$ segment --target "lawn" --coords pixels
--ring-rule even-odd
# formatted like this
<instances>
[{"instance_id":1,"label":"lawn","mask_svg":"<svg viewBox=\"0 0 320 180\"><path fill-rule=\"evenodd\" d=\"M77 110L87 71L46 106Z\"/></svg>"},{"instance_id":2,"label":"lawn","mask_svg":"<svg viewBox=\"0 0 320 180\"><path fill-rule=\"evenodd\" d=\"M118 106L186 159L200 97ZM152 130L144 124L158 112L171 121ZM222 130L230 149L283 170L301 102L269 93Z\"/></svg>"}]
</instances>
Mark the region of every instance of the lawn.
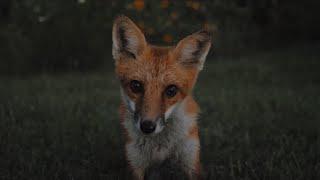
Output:
<instances>
[{"instance_id":1,"label":"lawn","mask_svg":"<svg viewBox=\"0 0 320 180\"><path fill-rule=\"evenodd\" d=\"M201 157L205 179L283 179L320 179L320 46L300 47L259 52L249 55L242 55L238 57L216 55L209 58L194 91L194 95L202 110L199 121L201 141ZM120 129L118 116L119 94L119 85L110 66L105 72L91 73L46 74L21 77L0 77L0 179L47 179L130 179L124 156L123 139Z\"/></svg>"}]
</instances>

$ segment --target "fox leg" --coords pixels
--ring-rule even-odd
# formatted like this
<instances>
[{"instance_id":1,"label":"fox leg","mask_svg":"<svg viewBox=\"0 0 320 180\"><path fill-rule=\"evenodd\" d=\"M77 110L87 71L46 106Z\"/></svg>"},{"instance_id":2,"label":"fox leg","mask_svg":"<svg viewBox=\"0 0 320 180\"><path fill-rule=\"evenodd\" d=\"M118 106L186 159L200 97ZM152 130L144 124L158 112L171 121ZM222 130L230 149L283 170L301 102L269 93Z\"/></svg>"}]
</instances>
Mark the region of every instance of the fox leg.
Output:
<instances>
[{"instance_id":1,"label":"fox leg","mask_svg":"<svg viewBox=\"0 0 320 180\"><path fill-rule=\"evenodd\" d=\"M186 166L188 166L186 172L189 178L187 179L192 180L199 180L203 179L201 177L201 166L199 156L199 152L198 150L192 155L190 155L194 157L192 161L193 162L188 162L191 163Z\"/></svg>"},{"instance_id":2,"label":"fox leg","mask_svg":"<svg viewBox=\"0 0 320 180\"><path fill-rule=\"evenodd\" d=\"M131 141L126 144L126 157L130 168L132 172L133 176L135 180L142 180L144 179L145 169L145 165L146 163L141 155L139 150L135 148L135 143Z\"/></svg>"},{"instance_id":3,"label":"fox leg","mask_svg":"<svg viewBox=\"0 0 320 180\"><path fill-rule=\"evenodd\" d=\"M197 179L201 179L201 172L200 153L200 145L197 126L194 126L190 132L188 136L183 144L182 149L182 160L186 168L186 171L189 177L189 179L193 180Z\"/></svg>"}]
</instances>

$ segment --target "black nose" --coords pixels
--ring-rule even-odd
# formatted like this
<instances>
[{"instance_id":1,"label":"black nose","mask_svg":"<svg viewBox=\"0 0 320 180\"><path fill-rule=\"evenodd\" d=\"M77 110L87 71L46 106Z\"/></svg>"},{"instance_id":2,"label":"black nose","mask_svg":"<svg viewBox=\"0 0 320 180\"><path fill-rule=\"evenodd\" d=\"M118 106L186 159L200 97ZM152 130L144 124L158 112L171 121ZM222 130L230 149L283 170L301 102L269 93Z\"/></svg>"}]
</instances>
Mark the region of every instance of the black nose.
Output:
<instances>
[{"instance_id":1,"label":"black nose","mask_svg":"<svg viewBox=\"0 0 320 180\"><path fill-rule=\"evenodd\" d=\"M145 120L140 123L140 128L143 133L148 134L149 134L155 131L156 127L156 123L152 121L148 120Z\"/></svg>"}]
</instances>

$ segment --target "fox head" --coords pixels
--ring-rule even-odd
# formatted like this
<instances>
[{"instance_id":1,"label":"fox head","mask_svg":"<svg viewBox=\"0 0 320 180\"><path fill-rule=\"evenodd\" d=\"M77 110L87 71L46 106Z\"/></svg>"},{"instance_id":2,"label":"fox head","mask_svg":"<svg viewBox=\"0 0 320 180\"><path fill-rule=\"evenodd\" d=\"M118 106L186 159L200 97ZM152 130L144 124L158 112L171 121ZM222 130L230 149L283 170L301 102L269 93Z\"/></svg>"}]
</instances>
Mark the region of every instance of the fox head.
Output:
<instances>
[{"instance_id":1,"label":"fox head","mask_svg":"<svg viewBox=\"0 0 320 180\"><path fill-rule=\"evenodd\" d=\"M123 102L126 106L129 112L133 114L134 123L138 130L145 134L160 133L165 126L165 123L184 99L191 93L199 72L202 68L211 45L211 39L208 31L204 30L200 31L188 36L180 41L176 46L170 47L161 47L150 45L146 40L144 35L138 27L128 18L124 16L119 16L114 22L112 35L113 43L113 56L115 60L116 72L121 84L121 91Z\"/></svg>"}]
</instances>

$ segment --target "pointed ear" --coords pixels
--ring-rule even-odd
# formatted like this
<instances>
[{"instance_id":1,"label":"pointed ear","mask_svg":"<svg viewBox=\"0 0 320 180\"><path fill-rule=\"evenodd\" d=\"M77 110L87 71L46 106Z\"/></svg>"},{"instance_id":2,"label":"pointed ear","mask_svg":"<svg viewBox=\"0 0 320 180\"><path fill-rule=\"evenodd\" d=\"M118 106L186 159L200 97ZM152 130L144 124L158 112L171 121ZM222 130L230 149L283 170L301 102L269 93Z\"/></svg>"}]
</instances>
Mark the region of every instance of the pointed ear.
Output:
<instances>
[{"instance_id":1,"label":"pointed ear","mask_svg":"<svg viewBox=\"0 0 320 180\"><path fill-rule=\"evenodd\" d=\"M188 67L195 67L199 69L200 70L202 70L205 60L211 46L211 36L209 32L205 30L202 30L188 36L180 41L176 47L174 51L174 54L177 60L178 61L182 64Z\"/></svg>"},{"instance_id":2,"label":"pointed ear","mask_svg":"<svg viewBox=\"0 0 320 180\"><path fill-rule=\"evenodd\" d=\"M113 25L112 39L113 41L113 56L116 60L122 57L130 58L134 59L142 53L147 44L144 36L140 29L127 17L122 15L116 18Z\"/></svg>"}]
</instances>

